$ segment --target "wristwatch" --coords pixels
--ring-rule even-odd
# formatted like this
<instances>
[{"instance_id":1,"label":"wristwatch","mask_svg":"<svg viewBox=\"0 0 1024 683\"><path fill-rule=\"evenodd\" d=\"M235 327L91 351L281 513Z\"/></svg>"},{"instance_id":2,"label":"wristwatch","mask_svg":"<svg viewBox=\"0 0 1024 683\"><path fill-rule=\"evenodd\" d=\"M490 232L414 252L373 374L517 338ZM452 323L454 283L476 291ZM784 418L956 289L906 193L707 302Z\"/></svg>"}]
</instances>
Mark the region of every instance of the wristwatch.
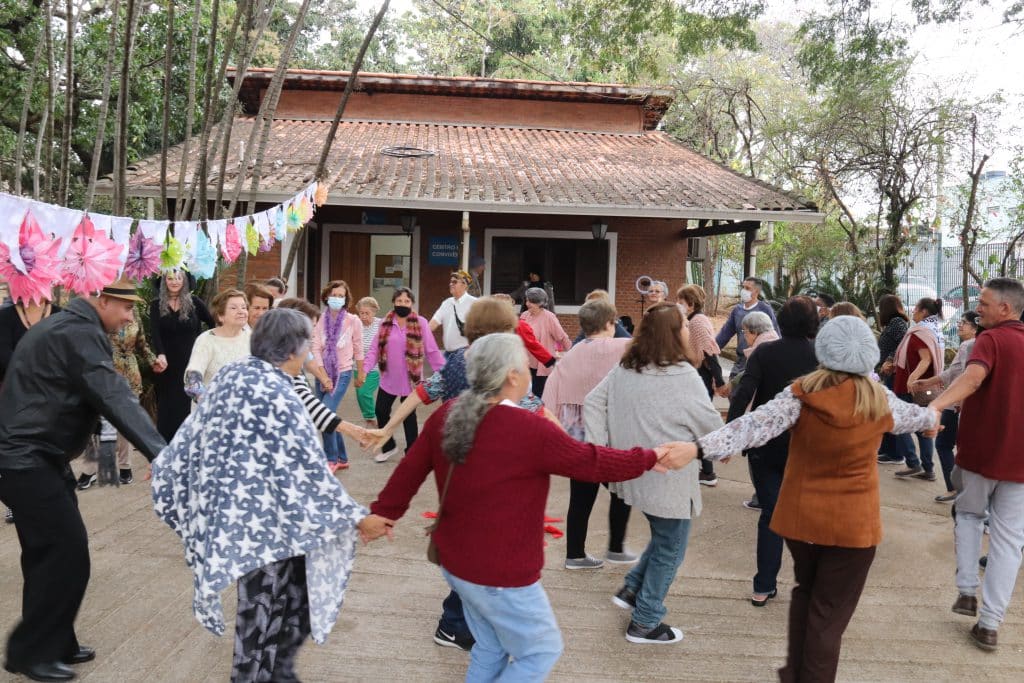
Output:
<instances>
[{"instance_id":1,"label":"wristwatch","mask_svg":"<svg viewBox=\"0 0 1024 683\"><path fill-rule=\"evenodd\" d=\"M696 458L702 461L706 458L702 447L698 440L694 443L696 444L697 454Z\"/></svg>"}]
</instances>

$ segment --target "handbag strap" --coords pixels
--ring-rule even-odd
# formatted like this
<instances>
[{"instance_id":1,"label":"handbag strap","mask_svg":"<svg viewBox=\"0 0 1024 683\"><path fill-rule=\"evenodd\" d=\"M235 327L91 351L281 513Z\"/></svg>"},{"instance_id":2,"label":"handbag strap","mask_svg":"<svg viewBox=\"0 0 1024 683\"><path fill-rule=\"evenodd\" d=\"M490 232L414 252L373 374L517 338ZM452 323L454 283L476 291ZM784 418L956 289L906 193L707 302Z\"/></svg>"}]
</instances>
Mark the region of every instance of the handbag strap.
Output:
<instances>
[{"instance_id":1,"label":"handbag strap","mask_svg":"<svg viewBox=\"0 0 1024 683\"><path fill-rule=\"evenodd\" d=\"M430 534L435 531L440 521L444 504L451 480L453 472L456 466L456 463L449 463L449 467L444 486L443 486L438 508L437 515L433 524L428 529L427 533Z\"/></svg>"}]
</instances>

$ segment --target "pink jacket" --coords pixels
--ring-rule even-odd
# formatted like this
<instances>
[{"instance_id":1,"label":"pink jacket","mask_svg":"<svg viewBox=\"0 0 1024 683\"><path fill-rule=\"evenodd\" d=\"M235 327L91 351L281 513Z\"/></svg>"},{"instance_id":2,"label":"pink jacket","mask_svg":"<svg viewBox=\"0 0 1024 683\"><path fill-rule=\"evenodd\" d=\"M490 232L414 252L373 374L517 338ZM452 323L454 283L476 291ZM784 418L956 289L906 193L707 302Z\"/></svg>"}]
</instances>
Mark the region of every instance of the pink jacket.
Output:
<instances>
[{"instance_id":1,"label":"pink jacket","mask_svg":"<svg viewBox=\"0 0 1024 683\"><path fill-rule=\"evenodd\" d=\"M403 397L408 396L412 391L406 359L406 338L405 329L396 325L389 335L385 349L387 356L387 370L382 372L379 387L392 395ZM429 328L429 320L417 315L423 339L424 369L428 364L435 373L445 366L445 360L439 349L434 335ZM363 367L374 367L378 365L379 339L383 324L370 344Z\"/></svg>"},{"instance_id":2,"label":"pink jacket","mask_svg":"<svg viewBox=\"0 0 1024 683\"><path fill-rule=\"evenodd\" d=\"M526 321L532 329L539 343L554 355L556 351L566 351L572 347L572 343L567 334L562 327L556 315L545 309L541 309L535 314L528 310L521 314L520 319ZM538 376L548 376L552 373L552 369L539 364L531 354L529 358L530 369L536 369Z\"/></svg>"},{"instance_id":3,"label":"pink jacket","mask_svg":"<svg viewBox=\"0 0 1024 683\"><path fill-rule=\"evenodd\" d=\"M361 320L354 314L346 313L339 335L337 350L338 371L343 372L353 369L353 360L364 360L364 355L362 338L363 328ZM314 327L312 342L312 350L315 361L319 366L324 367L323 354L326 334L325 323L328 316L333 314L326 308ZM338 377L333 377L331 382L336 382Z\"/></svg>"},{"instance_id":4,"label":"pink jacket","mask_svg":"<svg viewBox=\"0 0 1024 683\"><path fill-rule=\"evenodd\" d=\"M582 406L587 396L621 360L632 340L628 338L597 338L583 340L577 344L557 362L544 388L544 403L552 409L555 415L559 415L562 405L575 405Z\"/></svg>"}]
</instances>

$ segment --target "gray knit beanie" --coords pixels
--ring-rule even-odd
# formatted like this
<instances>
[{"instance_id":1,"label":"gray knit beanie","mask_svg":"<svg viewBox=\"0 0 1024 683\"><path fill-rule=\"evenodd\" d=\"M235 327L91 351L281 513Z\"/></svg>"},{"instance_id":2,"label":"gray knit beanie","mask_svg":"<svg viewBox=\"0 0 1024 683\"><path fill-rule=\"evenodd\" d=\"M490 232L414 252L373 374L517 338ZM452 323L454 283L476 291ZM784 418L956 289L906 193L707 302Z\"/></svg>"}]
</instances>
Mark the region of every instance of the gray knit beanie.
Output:
<instances>
[{"instance_id":1,"label":"gray knit beanie","mask_svg":"<svg viewBox=\"0 0 1024 683\"><path fill-rule=\"evenodd\" d=\"M828 321L818 332L815 343L816 356L821 365L831 370L860 375L869 375L877 364L880 356L876 340L868 325L856 316L839 316Z\"/></svg>"}]
</instances>

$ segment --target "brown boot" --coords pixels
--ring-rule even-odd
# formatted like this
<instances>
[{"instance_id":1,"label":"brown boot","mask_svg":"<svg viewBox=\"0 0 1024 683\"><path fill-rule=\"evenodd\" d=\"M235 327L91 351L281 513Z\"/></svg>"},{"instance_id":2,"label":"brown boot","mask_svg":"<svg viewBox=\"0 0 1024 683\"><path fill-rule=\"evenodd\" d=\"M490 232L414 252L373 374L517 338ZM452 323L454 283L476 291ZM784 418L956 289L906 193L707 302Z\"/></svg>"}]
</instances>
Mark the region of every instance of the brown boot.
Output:
<instances>
[{"instance_id":1,"label":"brown boot","mask_svg":"<svg viewBox=\"0 0 1024 683\"><path fill-rule=\"evenodd\" d=\"M976 596L960 594L952 607L952 612L972 617L977 615L977 600Z\"/></svg>"},{"instance_id":2,"label":"brown boot","mask_svg":"<svg viewBox=\"0 0 1024 683\"><path fill-rule=\"evenodd\" d=\"M981 627L980 624L975 624L970 631L970 636L974 642L980 649L991 652L997 650L997 631Z\"/></svg>"}]
</instances>

